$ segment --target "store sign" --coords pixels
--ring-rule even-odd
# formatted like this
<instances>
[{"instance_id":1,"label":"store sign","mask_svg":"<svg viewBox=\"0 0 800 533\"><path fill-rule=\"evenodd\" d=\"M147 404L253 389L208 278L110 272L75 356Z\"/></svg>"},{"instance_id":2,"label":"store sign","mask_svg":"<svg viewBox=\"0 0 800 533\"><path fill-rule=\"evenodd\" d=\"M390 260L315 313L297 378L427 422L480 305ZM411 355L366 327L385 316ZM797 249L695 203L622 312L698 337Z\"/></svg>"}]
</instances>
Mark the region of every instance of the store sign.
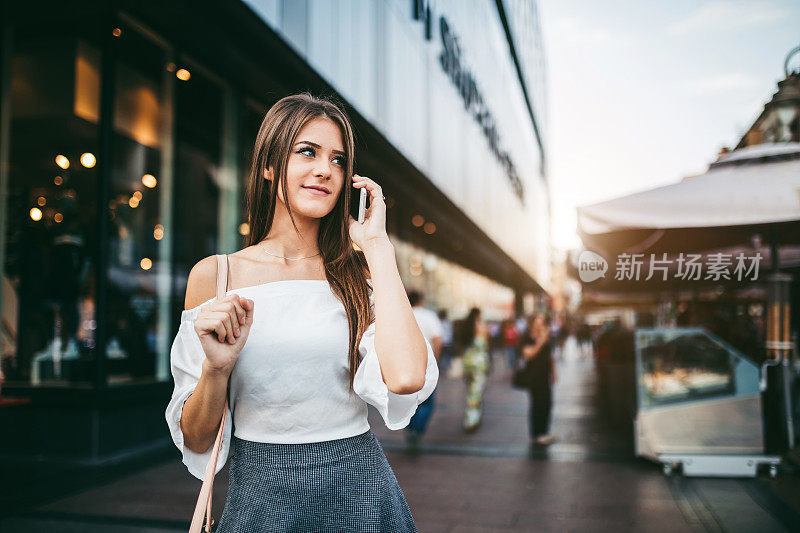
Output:
<instances>
[{"instance_id":1,"label":"store sign","mask_svg":"<svg viewBox=\"0 0 800 533\"><path fill-rule=\"evenodd\" d=\"M502 149L499 134L493 117L481 94L476 82L471 72L462 65L461 50L458 44L458 39L451 31L445 17L440 16L440 30L443 48L439 58L441 66L456 87L462 99L465 108L479 125L493 153L504 168L508 179L515 193L520 200L524 202L524 188L508 153Z\"/></svg>"}]
</instances>

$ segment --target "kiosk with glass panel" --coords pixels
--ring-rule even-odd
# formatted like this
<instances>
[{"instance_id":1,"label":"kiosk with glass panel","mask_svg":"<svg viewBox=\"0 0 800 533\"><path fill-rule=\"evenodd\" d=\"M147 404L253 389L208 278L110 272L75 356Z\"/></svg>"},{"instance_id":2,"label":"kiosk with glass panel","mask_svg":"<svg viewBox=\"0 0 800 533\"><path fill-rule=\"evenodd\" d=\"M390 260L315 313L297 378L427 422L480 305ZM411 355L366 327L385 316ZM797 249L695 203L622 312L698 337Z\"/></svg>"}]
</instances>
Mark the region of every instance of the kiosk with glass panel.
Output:
<instances>
[{"instance_id":1,"label":"kiosk with glass panel","mask_svg":"<svg viewBox=\"0 0 800 533\"><path fill-rule=\"evenodd\" d=\"M781 458L764 454L760 376L758 367L734 348L703 328L645 328L636 330L637 413L635 423L636 455L660 462L668 475L679 465L686 476L755 476L760 464L769 464L770 473L774 475Z\"/></svg>"}]
</instances>

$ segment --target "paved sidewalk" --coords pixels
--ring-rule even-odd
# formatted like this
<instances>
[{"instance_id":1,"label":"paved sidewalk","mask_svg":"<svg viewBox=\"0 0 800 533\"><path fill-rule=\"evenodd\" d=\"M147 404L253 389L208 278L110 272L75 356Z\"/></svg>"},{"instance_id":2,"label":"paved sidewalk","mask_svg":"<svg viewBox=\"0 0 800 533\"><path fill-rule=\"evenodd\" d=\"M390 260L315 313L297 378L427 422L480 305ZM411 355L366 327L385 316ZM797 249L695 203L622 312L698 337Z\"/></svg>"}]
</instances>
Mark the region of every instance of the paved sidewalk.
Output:
<instances>
[{"instance_id":1,"label":"paved sidewalk","mask_svg":"<svg viewBox=\"0 0 800 533\"><path fill-rule=\"evenodd\" d=\"M370 423L382 443L408 501L420 532L625 531L679 532L688 531L789 531L789 524L800 524L800 516L792 507L791 494L799 493L797 478L788 474L776 479L745 480L665 478L655 464L633 458L630 434L608 428L596 406L594 374L591 362L560 363L561 380L556 389L553 430L561 439L548 449L529 449L527 442L527 393L507 387L507 371L498 357L485 397L485 419L477 434L465 435L460 429L465 390L462 381L442 377L437 393L437 404L419 454L406 453L403 431L387 431L376 411L370 411ZM201 482L190 476L179 459L174 459L37 507L33 512L0 521L0 532L160 532L186 530ZM221 514L228 482L227 467L215 479L215 517Z\"/></svg>"}]
</instances>

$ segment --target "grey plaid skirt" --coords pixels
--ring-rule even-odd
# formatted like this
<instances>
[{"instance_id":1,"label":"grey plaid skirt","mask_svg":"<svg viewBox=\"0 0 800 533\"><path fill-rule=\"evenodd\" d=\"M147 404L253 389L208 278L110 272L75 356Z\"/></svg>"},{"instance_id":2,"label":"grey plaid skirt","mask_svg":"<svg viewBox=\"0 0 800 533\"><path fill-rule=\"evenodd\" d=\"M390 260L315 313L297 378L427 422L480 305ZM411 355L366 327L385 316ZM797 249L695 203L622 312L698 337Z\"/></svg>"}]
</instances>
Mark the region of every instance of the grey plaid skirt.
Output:
<instances>
[{"instance_id":1,"label":"grey plaid skirt","mask_svg":"<svg viewBox=\"0 0 800 533\"><path fill-rule=\"evenodd\" d=\"M224 509L217 528L217 533L301 532L417 532L407 501L377 439L370 430L360 435L329 441L299 444L278 444L254 442L232 437L228 490Z\"/></svg>"}]
</instances>

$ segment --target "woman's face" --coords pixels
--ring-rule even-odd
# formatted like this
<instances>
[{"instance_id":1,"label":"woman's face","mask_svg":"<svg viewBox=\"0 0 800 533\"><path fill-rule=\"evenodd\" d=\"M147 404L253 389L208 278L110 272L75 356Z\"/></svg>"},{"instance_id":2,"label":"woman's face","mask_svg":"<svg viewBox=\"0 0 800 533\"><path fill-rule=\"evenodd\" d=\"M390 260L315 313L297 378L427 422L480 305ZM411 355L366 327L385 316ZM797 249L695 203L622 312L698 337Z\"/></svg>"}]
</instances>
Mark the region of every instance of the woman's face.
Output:
<instances>
[{"instance_id":1,"label":"woman's face","mask_svg":"<svg viewBox=\"0 0 800 533\"><path fill-rule=\"evenodd\" d=\"M322 218L332 210L344 185L347 163L345 157L342 135L338 126L332 120L325 118L316 118L305 124L298 133L295 144L291 147L287 167L287 184L292 212L298 216L312 218ZM282 188L279 184L278 198L282 203L286 203ZM267 177L272 180L274 173L270 170ZM328 190L322 192L320 188Z\"/></svg>"}]
</instances>

